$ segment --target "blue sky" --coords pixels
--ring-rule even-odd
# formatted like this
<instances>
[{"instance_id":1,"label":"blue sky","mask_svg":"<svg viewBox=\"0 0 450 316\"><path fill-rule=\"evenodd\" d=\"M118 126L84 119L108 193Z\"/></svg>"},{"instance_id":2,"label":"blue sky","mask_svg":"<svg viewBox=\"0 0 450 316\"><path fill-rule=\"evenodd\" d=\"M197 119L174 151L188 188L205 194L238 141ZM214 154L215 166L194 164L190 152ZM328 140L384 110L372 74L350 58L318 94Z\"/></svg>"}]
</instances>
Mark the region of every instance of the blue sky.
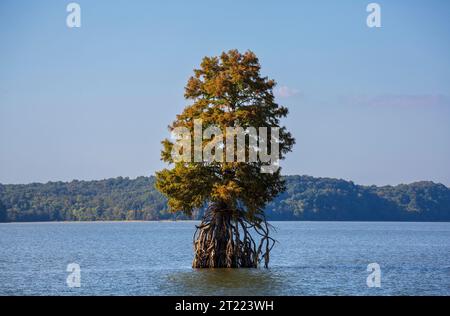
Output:
<instances>
[{"instance_id":1,"label":"blue sky","mask_svg":"<svg viewBox=\"0 0 450 316\"><path fill-rule=\"evenodd\" d=\"M149 175L165 166L159 159L160 140L168 136L167 126L187 103L183 98L184 85L202 57L234 48L254 51L260 59L262 72L278 82L277 101L290 108L290 117L284 121L297 139L296 147L283 163L284 173L343 178L363 184L395 184L430 179L450 186L450 1L380 1L382 28L368 28L366 22L368 1L88 1L80 1L82 28L70 30L66 25L66 5L71 1L0 1L0 183L20 183Z\"/></svg>"}]
</instances>

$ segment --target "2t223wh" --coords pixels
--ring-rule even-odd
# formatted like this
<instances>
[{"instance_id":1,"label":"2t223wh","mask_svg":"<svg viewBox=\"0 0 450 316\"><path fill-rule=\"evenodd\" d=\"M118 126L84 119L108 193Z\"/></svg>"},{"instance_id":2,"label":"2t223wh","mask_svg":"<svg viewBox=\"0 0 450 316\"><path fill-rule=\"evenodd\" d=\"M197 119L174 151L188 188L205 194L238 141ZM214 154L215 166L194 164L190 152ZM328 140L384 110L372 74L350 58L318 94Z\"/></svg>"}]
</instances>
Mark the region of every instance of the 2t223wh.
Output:
<instances>
[{"instance_id":1,"label":"2t223wh","mask_svg":"<svg viewBox=\"0 0 450 316\"><path fill-rule=\"evenodd\" d=\"M238 301L234 300L220 301L218 305L214 305L210 303L200 302L187 302L184 300L181 302L176 303L175 308L176 311L199 311L205 314L208 312L208 309L223 311L273 311L274 307L273 301L266 301L244 300Z\"/></svg>"}]
</instances>

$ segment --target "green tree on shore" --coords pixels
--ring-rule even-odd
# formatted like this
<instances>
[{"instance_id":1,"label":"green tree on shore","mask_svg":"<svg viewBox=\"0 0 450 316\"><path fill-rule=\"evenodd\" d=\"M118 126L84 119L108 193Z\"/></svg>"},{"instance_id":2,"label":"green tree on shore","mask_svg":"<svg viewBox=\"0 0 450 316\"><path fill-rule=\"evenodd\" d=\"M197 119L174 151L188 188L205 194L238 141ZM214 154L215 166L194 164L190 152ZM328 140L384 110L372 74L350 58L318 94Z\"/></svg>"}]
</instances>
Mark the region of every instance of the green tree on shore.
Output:
<instances>
[{"instance_id":1,"label":"green tree on shore","mask_svg":"<svg viewBox=\"0 0 450 316\"><path fill-rule=\"evenodd\" d=\"M6 222L7 220L7 212L6 208L0 200L0 222Z\"/></svg>"}]
</instances>

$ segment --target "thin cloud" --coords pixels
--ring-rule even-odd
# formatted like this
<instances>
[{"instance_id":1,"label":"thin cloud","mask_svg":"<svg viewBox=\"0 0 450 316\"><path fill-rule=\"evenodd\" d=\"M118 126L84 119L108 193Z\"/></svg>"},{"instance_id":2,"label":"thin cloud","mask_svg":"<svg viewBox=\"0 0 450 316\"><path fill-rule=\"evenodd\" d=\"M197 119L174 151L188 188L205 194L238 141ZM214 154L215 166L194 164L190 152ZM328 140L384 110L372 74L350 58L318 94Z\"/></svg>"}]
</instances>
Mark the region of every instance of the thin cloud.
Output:
<instances>
[{"instance_id":1,"label":"thin cloud","mask_svg":"<svg viewBox=\"0 0 450 316\"><path fill-rule=\"evenodd\" d=\"M277 88L275 88L274 93L275 96L277 97L284 98L288 98L299 94L300 93L299 90L287 87L288 86L281 86Z\"/></svg>"}]
</instances>

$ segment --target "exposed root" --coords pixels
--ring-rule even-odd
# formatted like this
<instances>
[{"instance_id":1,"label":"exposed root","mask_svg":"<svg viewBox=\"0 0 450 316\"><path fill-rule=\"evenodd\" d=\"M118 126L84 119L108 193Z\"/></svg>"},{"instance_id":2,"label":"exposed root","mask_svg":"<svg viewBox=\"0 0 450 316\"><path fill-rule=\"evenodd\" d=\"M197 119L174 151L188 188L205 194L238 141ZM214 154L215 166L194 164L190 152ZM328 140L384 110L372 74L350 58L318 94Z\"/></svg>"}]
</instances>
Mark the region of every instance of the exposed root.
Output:
<instances>
[{"instance_id":1,"label":"exposed root","mask_svg":"<svg viewBox=\"0 0 450 316\"><path fill-rule=\"evenodd\" d=\"M222 205L212 204L207 210L200 224L195 231L193 240L195 256L192 264L193 268L257 268L262 260L264 260L264 265L267 269L270 259L270 252L275 244L275 240L269 236L269 226L263 212L249 217L243 210L230 210ZM256 233L260 238L258 245L251 234L251 232Z\"/></svg>"}]
</instances>

